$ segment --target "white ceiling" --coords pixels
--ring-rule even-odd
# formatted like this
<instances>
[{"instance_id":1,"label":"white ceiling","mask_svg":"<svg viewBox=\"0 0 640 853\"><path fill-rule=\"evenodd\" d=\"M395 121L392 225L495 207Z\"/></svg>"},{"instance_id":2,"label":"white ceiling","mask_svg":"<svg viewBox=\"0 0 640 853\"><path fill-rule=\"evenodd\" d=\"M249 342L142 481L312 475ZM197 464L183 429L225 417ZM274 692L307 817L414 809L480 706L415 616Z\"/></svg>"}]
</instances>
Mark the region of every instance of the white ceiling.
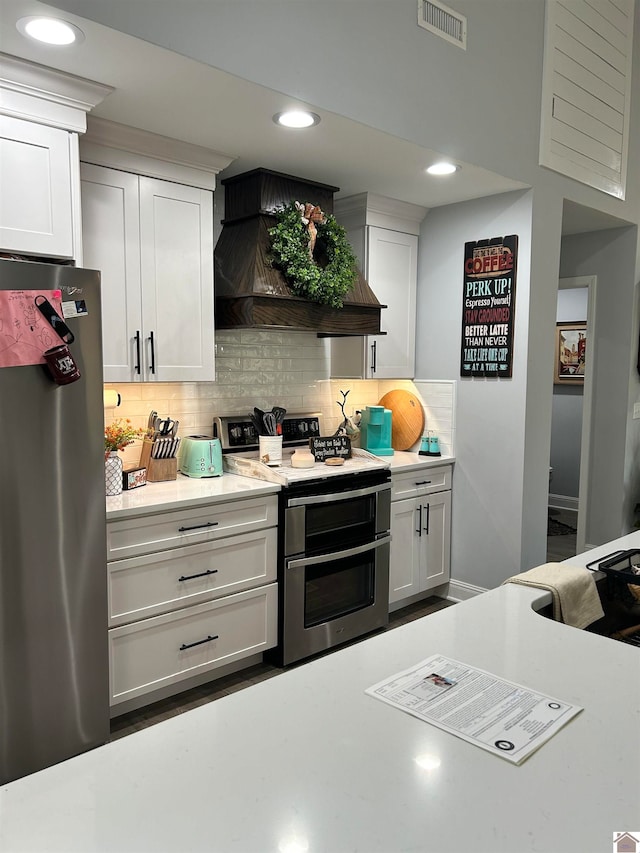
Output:
<instances>
[{"instance_id":1,"label":"white ceiling","mask_svg":"<svg viewBox=\"0 0 640 853\"><path fill-rule=\"evenodd\" d=\"M22 37L15 28L16 20L25 15L60 12L33 0L0 0L0 51L109 85L116 89L93 111L97 116L206 147L235 158L222 177L262 167L338 186L342 196L368 191L430 208L522 188L526 185L466 163L450 178L436 178L425 175L424 168L440 156L434 152L308 104L293 103L290 97L66 12L63 17L79 25L87 37L82 44L68 48L42 46ZM318 126L302 132L276 127L271 116L287 107L301 105L311 107L322 119ZM621 222L574 205L566 213L562 229L567 233L615 226Z\"/></svg>"}]
</instances>

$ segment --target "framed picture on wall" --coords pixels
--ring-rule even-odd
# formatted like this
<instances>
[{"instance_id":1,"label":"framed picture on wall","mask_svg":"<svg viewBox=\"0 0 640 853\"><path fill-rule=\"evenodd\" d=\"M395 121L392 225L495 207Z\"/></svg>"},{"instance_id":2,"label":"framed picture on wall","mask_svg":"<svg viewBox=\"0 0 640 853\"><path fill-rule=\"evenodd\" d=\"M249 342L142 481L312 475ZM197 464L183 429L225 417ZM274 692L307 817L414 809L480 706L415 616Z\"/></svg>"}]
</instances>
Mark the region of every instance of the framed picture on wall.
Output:
<instances>
[{"instance_id":1,"label":"framed picture on wall","mask_svg":"<svg viewBox=\"0 0 640 853\"><path fill-rule=\"evenodd\" d=\"M584 383L587 333L587 324L583 322L576 322L572 323L557 323L556 328L554 384L559 385L575 385Z\"/></svg>"}]
</instances>

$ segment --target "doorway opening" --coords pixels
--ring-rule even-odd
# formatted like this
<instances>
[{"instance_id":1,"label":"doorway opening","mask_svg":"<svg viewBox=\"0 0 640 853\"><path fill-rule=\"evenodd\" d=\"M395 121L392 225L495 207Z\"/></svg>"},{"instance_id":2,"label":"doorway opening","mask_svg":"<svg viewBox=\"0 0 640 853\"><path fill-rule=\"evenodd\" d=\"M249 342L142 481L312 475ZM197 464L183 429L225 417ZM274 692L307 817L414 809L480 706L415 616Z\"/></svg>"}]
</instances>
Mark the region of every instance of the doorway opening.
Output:
<instances>
[{"instance_id":1,"label":"doorway opening","mask_svg":"<svg viewBox=\"0 0 640 853\"><path fill-rule=\"evenodd\" d=\"M596 335L596 275L559 279L556 324L556 360L562 356L562 349L566 348L567 355L576 348L571 339L572 327L577 327L574 333L583 347L582 335L587 334L584 362L574 353L576 364L571 373L563 373L554 367L554 385L551 436L547 553L547 561L561 561L585 550L588 509L592 395L592 380ZM583 323L587 330L579 330Z\"/></svg>"}]
</instances>

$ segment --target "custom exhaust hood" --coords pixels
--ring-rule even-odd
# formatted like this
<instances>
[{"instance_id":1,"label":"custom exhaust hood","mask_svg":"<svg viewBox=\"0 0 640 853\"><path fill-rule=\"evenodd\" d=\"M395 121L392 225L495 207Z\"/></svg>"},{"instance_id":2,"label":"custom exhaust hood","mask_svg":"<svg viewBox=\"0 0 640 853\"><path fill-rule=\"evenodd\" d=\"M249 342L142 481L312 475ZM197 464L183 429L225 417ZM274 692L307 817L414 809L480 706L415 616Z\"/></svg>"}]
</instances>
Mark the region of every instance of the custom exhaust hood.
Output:
<instances>
[{"instance_id":1,"label":"custom exhaust hood","mask_svg":"<svg viewBox=\"0 0 640 853\"><path fill-rule=\"evenodd\" d=\"M356 281L344 299L344 305L340 309L317 303L294 295L281 272L271 264L269 230L277 223L276 210L293 201L316 204L327 214L333 213L333 195L339 188L260 168L221 181L225 189L225 220L215 250L216 327L222 329L240 328L312 330L323 336L337 336L381 334L380 323L381 305L359 270Z\"/></svg>"}]
</instances>

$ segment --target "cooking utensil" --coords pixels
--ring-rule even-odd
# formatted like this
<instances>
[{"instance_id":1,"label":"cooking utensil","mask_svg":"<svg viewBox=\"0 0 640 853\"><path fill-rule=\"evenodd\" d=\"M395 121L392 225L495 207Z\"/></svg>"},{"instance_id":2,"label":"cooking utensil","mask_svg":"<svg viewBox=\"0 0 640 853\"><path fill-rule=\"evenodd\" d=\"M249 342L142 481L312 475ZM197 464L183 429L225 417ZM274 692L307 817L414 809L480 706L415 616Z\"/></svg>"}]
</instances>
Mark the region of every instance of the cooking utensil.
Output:
<instances>
[{"instance_id":1,"label":"cooking utensil","mask_svg":"<svg viewBox=\"0 0 640 853\"><path fill-rule=\"evenodd\" d=\"M264 434L268 436L275 436L277 424L275 415L271 412L263 413Z\"/></svg>"},{"instance_id":2,"label":"cooking utensil","mask_svg":"<svg viewBox=\"0 0 640 853\"><path fill-rule=\"evenodd\" d=\"M158 427L160 435L165 436L171 434L172 436L175 426L175 421L174 421L168 417L165 419L160 419L159 422L159 427Z\"/></svg>"},{"instance_id":3,"label":"cooking utensil","mask_svg":"<svg viewBox=\"0 0 640 853\"><path fill-rule=\"evenodd\" d=\"M262 419L255 414L249 413L248 416L258 436L262 433L263 426L262 423Z\"/></svg>"},{"instance_id":4,"label":"cooking utensil","mask_svg":"<svg viewBox=\"0 0 640 853\"><path fill-rule=\"evenodd\" d=\"M272 413L276 420L276 434L281 435L282 433L282 426L286 413L286 409L275 405L272 409Z\"/></svg>"}]
</instances>

